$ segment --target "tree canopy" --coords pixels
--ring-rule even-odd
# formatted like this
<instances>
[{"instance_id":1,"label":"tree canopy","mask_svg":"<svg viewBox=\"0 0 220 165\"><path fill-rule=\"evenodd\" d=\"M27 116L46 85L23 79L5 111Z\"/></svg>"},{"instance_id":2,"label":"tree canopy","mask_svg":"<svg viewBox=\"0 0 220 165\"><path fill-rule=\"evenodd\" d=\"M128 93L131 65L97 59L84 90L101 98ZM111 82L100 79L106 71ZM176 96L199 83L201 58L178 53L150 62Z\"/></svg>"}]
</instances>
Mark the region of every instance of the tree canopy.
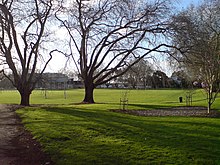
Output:
<instances>
[{"instance_id":1,"label":"tree canopy","mask_svg":"<svg viewBox=\"0 0 220 165\"><path fill-rule=\"evenodd\" d=\"M49 34L49 32L46 26L49 19L51 15L52 5L52 0L19 0L15 1L11 0L2 0L0 7L0 52L1 60L8 65L8 68L1 70L19 92L21 96L21 105L29 105L29 100L31 92L34 88L36 83L41 75L44 71L48 63L52 59L51 54L46 59L43 46L42 46ZM42 64L41 70L36 74L38 68L37 67L40 59L45 61ZM13 76L7 76L6 71L9 69Z\"/></svg>"},{"instance_id":2,"label":"tree canopy","mask_svg":"<svg viewBox=\"0 0 220 165\"><path fill-rule=\"evenodd\" d=\"M138 2L133 0L125 0L121 1L115 0L92 0L88 1L80 0L75 1L69 1L68 4L62 2L60 9L56 14L57 19L61 22L63 27L68 31L69 37L68 43L70 52L62 52L65 54L72 57L76 65L76 67L84 82L85 88L85 96L83 102L90 103L94 103L93 92L94 88L118 77L122 75L143 58L147 56L151 56L153 52L160 52L165 45L164 38L168 28L169 2L161 0L151 1L139 0Z\"/></svg>"},{"instance_id":3,"label":"tree canopy","mask_svg":"<svg viewBox=\"0 0 220 165\"><path fill-rule=\"evenodd\" d=\"M180 53L175 52L174 56L182 63L184 67L196 77L198 81L202 82L205 89L207 93L208 111L209 112L212 104L215 100L220 89L220 52L220 1L211 0L213 1L204 1L200 6L196 7L192 6L178 14L173 18L173 27L175 30L173 37L173 41L175 45L180 49Z\"/></svg>"}]
</instances>

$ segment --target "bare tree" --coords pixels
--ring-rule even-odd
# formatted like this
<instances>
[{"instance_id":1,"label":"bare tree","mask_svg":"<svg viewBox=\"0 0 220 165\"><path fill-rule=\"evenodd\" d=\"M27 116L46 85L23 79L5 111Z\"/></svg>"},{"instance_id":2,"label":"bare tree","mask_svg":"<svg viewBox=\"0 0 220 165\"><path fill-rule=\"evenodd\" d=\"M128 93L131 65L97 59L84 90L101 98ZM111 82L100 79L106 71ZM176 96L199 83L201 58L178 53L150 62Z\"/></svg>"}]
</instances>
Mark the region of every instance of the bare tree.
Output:
<instances>
[{"instance_id":1,"label":"bare tree","mask_svg":"<svg viewBox=\"0 0 220 165\"><path fill-rule=\"evenodd\" d=\"M174 41L179 48L182 52L182 54L176 54L176 57L182 62L189 72L191 72L202 82L206 92L207 92L208 113L210 112L211 106L214 102L220 89L220 27L220 1L205 1L198 7L191 7L177 15L174 19L174 29L177 29L174 37Z\"/></svg>"},{"instance_id":2,"label":"bare tree","mask_svg":"<svg viewBox=\"0 0 220 165\"><path fill-rule=\"evenodd\" d=\"M70 55L73 59L80 74L84 82L85 88L85 96L83 102L88 103L94 103L93 92L96 87L124 74L127 70L141 59L152 54L152 52L160 51L163 46L164 36L167 31L167 27L168 1L160 0L151 1L139 0L91 0L73 0L68 2L68 4L64 3L61 4L60 11L56 13L56 17L66 29L69 35L70 39L69 41L70 53L65 53L66 55Z\"/></svg>"},{"instance_id":3,"label":"bare tree","mask_svg":"<svg viewBox=\"0 0 220 165\"><path fill-rule=\"evenodd\" d=\"M9 0L1 0L0 9L0 52L1 58L8 66L14 78L5 74L5 76L9 79L19 92L21 97L21 101L20 104L27 106L30 104L30 95L35 86L36 83L48 64L52 57L50 51L50 56L46 57L42 54L47 52L40 51L41 46L46 40L48 36L46 24L47 24L52 8L52 0L15 0L17 1ZM38 68L41 64L41 69L37 75L36 73ZM39 64L39 59L44 60L44 63ZM2 72L6 73L4 69Z\"/></svg>"},{"instance_id":4,"label":"bare tree","mask_svg":"<svg viewBox=\"0 0 220 165\"><path fill-rule=\"evenodd\" d=\"M152 64L151 64L147 61L143 59L142 58L139 62L134 65L124 74L116 79L117 82L125 83L123 84L127 86L129 85L133 88L142 88L146 89L147 84L149 87L149 82L153 73L153 69ZM119 72L123 72L121 71L119 70ZM127 69L126 67L125 69Z\"/></svg>"}]
</instances>

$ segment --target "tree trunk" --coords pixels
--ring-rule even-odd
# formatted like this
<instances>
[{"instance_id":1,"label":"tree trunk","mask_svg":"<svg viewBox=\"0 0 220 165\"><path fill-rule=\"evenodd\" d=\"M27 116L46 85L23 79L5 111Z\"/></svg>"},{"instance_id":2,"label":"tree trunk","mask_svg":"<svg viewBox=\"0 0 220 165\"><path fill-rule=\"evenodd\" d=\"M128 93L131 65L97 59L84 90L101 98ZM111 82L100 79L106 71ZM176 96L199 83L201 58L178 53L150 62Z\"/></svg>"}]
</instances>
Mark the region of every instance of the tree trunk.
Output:
<instances>
[{"instance_id":1,"label":"tree trunk","mask_svg":"<svg viewBox=\"0 0 220 165\"><path fill-rule=\"evenodd\" d=\"M207 113L209 114L211 109L212 101L212 88L208 90L208 96L207 100L208 98L208 102Z\"/></svg>"},{"instance_id":2,"label":"tree trunk","mask_svg":"<svg viewBox=\"0 0 220 165\"><path fill-rule=\"evenodd\" d=\"M95 87L93 83L88 81L86 82L87 81L84 82L85 86L85 94L84 98L83 103L95 103L94 100L93 94Z\"/></svg>"},{"instance_id":3,"label":"tree trunk","mask_svg":"<svg viewBox=\"0 0 220 165\"><path fill-rule=\"evenodd\" d=\"M211 109L211 105L212 104L208 103L207 113L209 114Z\"/></svg>"},{"instance_id":4,"label":"tree trunk","mask_svg":"<svg viewBox=\"0 0 220 165\"><path fill-rule=\"evenodd\" d=\"M208 102L207 113L209 114L211 109L211 105L212 105L210 96L209 95Z\"/></svg>"},{"instance_id":5,"label":"tree trunk","mask_svg":"<svg viewBox=\"0 0 220 165\"><path fill-rule=\"evenodd\" d=\"M28 91L22 90L24 91L19 91L21 98L20 105L26 106L30 106L30 96L31 92L29 91Z\"/></svg>"}]
</instances>

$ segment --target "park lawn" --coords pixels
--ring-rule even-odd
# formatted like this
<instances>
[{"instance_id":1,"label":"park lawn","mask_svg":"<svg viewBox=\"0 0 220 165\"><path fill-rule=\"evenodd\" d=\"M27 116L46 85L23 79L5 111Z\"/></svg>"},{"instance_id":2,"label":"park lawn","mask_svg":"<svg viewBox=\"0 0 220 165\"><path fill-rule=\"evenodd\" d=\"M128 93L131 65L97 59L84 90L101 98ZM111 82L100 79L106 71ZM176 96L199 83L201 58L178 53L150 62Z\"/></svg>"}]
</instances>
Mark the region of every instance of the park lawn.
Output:
<instances>
[{"instance_id":1,"label":"park lawn","mask_svg":"<svg viewBox=\"0 0 220 165\"><path fill-rule=\"evenodd\" d=\"M175 117L144 117L115 113L108 110L119 108L119 100L126 90L107 90L99 89L95 91L95 98L98 104L73 104L73 102L77 103L81 101L83 97L83 90L73 90L69 91L69 96L75 96L75 98L62 99L62 91L51 91L51 96L46 99L40 97L40 92L33 93L32 99L32 103L37 104L45 104L48 100L51 105L46 105L38 107L30 107L18 110L17 113L21 116L26 128L32 132L34 136L43 146L45 151L50 154L53 160L59 165L86 164L183 164L220 164L220 120L216 118ZM180 106L185 105L178 102L178 97L183 96L183 98L186 91L182 90L128 90L129 108L140 109L147 109ZM193 105L205 105L201 91L195 91ZM213 107L219 107L218 99ZM62 105L54 105L56 104L64 104Z\"/></svg>"},{"instance_id":2,"label":"park lawn","mask_svg":"<svg viewBox=\"0 0 220 165\"><path fill-rule=\"evenodd\" d=\"M132 90L102 89L96 89L94 93L95 93L95 101L98 103L111 103L111 107L114 103L118 108L120 97L121 99L126 92L127 94L129 105L128 109L150 109L165 106L165 107L176 106L180 106L185 105L185 97L188 90L172 90L168 89L162 90ZM34 90L31 95L30 104L56 104L60 105L61 104L68 105L74 103L78 103L82 101L84 93L84 89L74 89L72 90L65 90L67 91L59 90L50 90L46 91L46 98L45 95L45 91L41 90ZM18 91L14 90L0 90L0 104L20 104L20 97ZM206 97L203 90L195 90L193 96L193 105L195 106L199 105L206 106L206 100L205 102ZM220 102L216 101L212 108L219 109L220 105ZM183 97L183 103L179 105L179 97Z\"/></svg>"}]
</instances>

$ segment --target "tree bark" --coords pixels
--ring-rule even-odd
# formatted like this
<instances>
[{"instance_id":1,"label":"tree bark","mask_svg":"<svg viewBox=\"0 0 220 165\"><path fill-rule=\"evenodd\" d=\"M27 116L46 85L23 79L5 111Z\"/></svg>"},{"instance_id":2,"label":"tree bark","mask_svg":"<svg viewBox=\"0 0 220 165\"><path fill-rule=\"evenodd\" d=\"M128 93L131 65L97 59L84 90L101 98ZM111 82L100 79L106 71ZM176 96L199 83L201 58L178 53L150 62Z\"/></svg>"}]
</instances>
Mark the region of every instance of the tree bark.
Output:
<instances>
[{"instance_id":1,"label":"tree bark","mask_svg":"<svg viewBox=\"0 0 220 165\"><path fill-rule=\"evenodd\" d=\"M22 90L24 91L19 91L21 98L20 105L26 106L30 106L30 98L31 92L26 90Z\"/></svg>"},{"instance_id":2,"label":"tree bark","mask_svg":"<svg viewBox=\"0 0 220 165\"><path fill-rule=\"evenodd\" d=\"M208 106L207 113L209 114L211 109L213 97L213 86L210 82L210 86L208 88Z\"/></svg>"},{"instance_id":3,"label":"tree bark","mask_svg":"<svg viewBox=\"0 0 220 165\"><path fill-rule=\"evenodd\" d=\"M207 113L209 114L211 109L211 105L212 104L208 103Z\"/></svg>"},{"instance_id":4,"label":"tree bark","mask_svg":"<svg viewBox=\"0 0 220 165\"><path fill-rule=\"evenodd\" d=\"M208 103L207 112L209 115L211 108L212 104L213 94L212 86L208 88L208 93L207 96L208 94L207 100L208 98Z\"/></svg>"},{"instance_id":5,"label":"tree bark","mask_svg":"<svg viewBox=\"0 0 220 165\"><path fill-rule=\"evenodd\" d=\"M83 103L95 103L93 95L94 94L95 84L94 86L93 82L89 81L84 81L85 89L85 93L83 101Z\"/></svg>"}]
</instances>

